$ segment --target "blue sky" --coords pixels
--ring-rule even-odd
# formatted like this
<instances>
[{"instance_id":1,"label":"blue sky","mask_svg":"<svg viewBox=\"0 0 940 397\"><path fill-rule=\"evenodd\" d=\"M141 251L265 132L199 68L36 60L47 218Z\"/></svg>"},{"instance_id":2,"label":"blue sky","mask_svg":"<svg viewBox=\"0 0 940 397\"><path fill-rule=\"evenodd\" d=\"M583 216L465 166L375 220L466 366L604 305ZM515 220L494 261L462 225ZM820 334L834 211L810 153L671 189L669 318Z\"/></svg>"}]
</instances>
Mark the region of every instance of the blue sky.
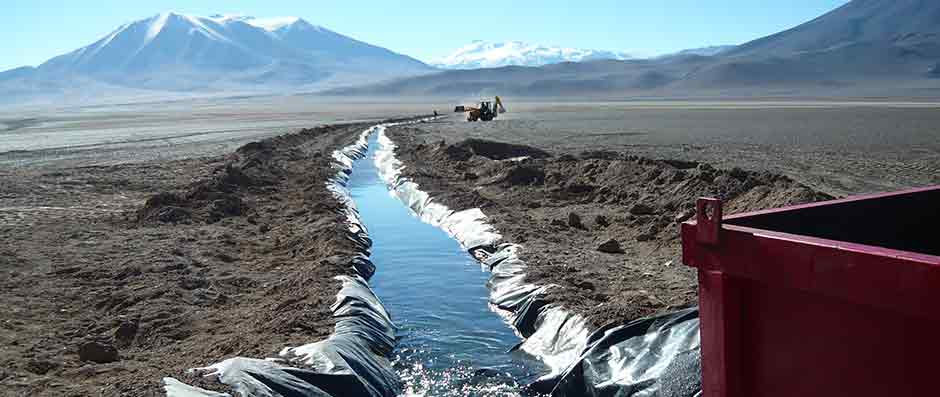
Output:
<instances>
[{"instance_id":1,"label":"blue sky","mask_svg":"<svg viewBox=\"0 0 940 397\"><path fill-rule=\"evenodd\" d=\"M194 15L239 14L259 16L297 16L349 36L427 61L446 54L474 40L500 41L519 40L542 44L621 51L642 55L653 55L709 45L741 43L797 25L844 4L848 0L601 0L483 1L479 3L447 0L365 1L270 0L264 1L239 1L219 0L205 1L97 0L76 1L54 0L5 0L0 18L0 37L4 37L0 57L0 70L27 65L36 65L52 57L90 44L124 23L145 18L164 11L175 11Z\"/></svg>"}]
</instances>

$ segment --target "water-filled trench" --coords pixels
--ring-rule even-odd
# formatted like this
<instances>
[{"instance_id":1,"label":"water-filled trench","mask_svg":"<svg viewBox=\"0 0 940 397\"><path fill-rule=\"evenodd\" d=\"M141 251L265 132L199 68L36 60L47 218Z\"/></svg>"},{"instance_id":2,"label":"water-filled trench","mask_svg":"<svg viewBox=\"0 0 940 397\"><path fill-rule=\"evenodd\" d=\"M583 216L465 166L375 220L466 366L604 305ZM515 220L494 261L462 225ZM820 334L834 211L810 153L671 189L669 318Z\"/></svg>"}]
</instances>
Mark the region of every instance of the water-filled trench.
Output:
<instances>
[{"instance_id":1,"label":"water-filled trench","mask_svg":"<svg viewBox=\"0 0 940 397\"><path fill-rule=\"evenodd\" d=\"M490 309L486 284L488 275L462 247L442 230L421 221L401 202L390 194L387 185L380 177L374 161L377 134L371 134L367 155L355 163L347 185L372 240L371 258L378 270L369 282L377 296L382 300L398 327L399 344L393 355L393 366L404 382L404 395L449 396L503 396L516 394L520 387L546 371L536 359L520 351L508 352L520 340L498 314Z\"/></svg>"},{"instance_id":2,"label":"water-filled trench","mask_svg":"<svg viewBox=\"0 0 940 397\"><path fill-rule=\"evenodd\" d=\"M504 243L478 208L454 212L435 202L414 183L400 177L401 163L393 158L394 143L384 136L382 126L364 132L355 144L334 153L337 177L327 185L344 205L351 239L358 250L350 265L357 275L336 276L343 284L331 309L337 325L328 339L282 349L276 358L233 357L192 371L231 387L234 394L246 396L387 396L397 393L407 396L518 396L524 384L526 391L562 396L601 395L687 397L702 396L698 308L689 308L621 324L613 323L589 332L582 317L546 302L542 295L548 287L525 284L525 263L516 255L521 246ZM222 395L166 377L163 381L168 397L201 397ZM485 272L460 244L471 247L490 271ZM513 325L511 329L490 307L499 307ZM526 336L522 344L512 328ZM522 351L537 355L538 361Z\"/></svg>"}]
</instances>

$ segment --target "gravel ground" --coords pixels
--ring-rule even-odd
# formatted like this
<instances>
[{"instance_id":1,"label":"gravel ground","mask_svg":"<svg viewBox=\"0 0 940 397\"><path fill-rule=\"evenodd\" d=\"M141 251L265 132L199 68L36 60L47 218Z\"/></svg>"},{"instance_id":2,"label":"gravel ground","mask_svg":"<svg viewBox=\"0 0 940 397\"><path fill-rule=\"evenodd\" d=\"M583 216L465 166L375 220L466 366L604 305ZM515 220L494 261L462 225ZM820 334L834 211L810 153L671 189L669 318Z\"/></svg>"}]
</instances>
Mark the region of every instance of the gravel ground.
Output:
<instances>
[{"instance_id":1,"label":"gravel ground","mask_svg":"<svg viewBox=\"0 0 940 397\"><path fill-rule=\"evenodd\" d=\"M101 396L162 395L161 377L170 376L214 388L185 370L210 364L232 356L273 357L285 346L305 344L326 337L334 328L330 308L340 284L331 277L350 273L349 260L355 252L348 240L339 205L324 186L331 174L331 151L353 142L369 123L315 128L245 146L226 156L105 166L75 167L29 167L0 170L0 311L6 313L0 323L0 395Z\"/></svg>"}]
</instances>

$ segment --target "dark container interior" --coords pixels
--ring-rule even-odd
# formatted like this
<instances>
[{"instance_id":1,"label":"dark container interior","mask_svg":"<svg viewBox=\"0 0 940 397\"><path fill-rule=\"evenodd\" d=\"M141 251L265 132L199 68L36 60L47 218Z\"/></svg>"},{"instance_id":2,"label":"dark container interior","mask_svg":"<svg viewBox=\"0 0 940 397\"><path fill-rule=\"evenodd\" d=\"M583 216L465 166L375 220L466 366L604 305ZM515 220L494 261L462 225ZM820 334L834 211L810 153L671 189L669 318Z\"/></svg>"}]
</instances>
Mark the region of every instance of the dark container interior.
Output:
<instances>
[{"instance_id":1,"label":"dark container interior","mask_svg":"<svg viewBox=\"0 0 940 397\"><path fill-rule=\"evenodd\" d=\"M940 225L940 188L936 189L851 201L737 218L726 219L724 223L735 225L846 242L862 244L930 255L940 256L940 234L934 228Z\"/></svg>"}]
</instances>

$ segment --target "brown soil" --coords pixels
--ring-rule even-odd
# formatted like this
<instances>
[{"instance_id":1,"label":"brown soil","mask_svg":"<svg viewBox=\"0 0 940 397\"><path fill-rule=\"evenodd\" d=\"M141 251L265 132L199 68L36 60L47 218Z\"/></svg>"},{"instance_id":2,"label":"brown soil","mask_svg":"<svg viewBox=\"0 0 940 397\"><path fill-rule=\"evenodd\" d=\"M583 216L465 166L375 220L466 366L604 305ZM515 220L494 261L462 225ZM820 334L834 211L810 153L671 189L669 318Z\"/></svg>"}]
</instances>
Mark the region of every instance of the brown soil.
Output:
<instances>
[{"instance_id":1,"label":"brown soil","mask_svg":"<svg viewBox=\"0 0 940 397\"><path fill-rule=\"evenodd\" d=\"M586 316L592 325L627 321L651 314L695 304L697 280L694 271L681 265L678 225L694 215L694 200L701 196L716 196L724 199L726 214L830 198L784 176L763 172L750 172L739 169L722 170L700 163L684 161L660 161L608 151L561 153L549 157L540 149L526 147L482 140L462 141L451 144L434 140L426 131L434 126L423 126L423 130L407 127L390 128L388 134L399 146L396 153L406 166L405 173L435 198L455 210L481 207L507 241L522 244L525 249L523 256L530 267L526 280L539 284L557 284L559 288L551 289L549 299ZM528 155L532 157L521 161L517 157Z\"/></svg>"},{"instance_id":2,"label":"brown soil","mask_svg":"<svg viewBox=\"0 0 940 397\"><path fill-rule=\"evenodd\" d=\"M284 346L308 343L326 337L334 328L330 308L340 284L331 277L352 272L348 261L355 252L346 235L339 204L324 187L332 173L330 152L354 141L367 124L319 127L246 145L226 157L99 167L65 168L25 168L0 171L0 312L0 395L109 396L163 395L161 377L172 376L207 387L219 388L185 373L188 368L203 366L232 356L273 357Z\"/></svg>"}]
</instances>

